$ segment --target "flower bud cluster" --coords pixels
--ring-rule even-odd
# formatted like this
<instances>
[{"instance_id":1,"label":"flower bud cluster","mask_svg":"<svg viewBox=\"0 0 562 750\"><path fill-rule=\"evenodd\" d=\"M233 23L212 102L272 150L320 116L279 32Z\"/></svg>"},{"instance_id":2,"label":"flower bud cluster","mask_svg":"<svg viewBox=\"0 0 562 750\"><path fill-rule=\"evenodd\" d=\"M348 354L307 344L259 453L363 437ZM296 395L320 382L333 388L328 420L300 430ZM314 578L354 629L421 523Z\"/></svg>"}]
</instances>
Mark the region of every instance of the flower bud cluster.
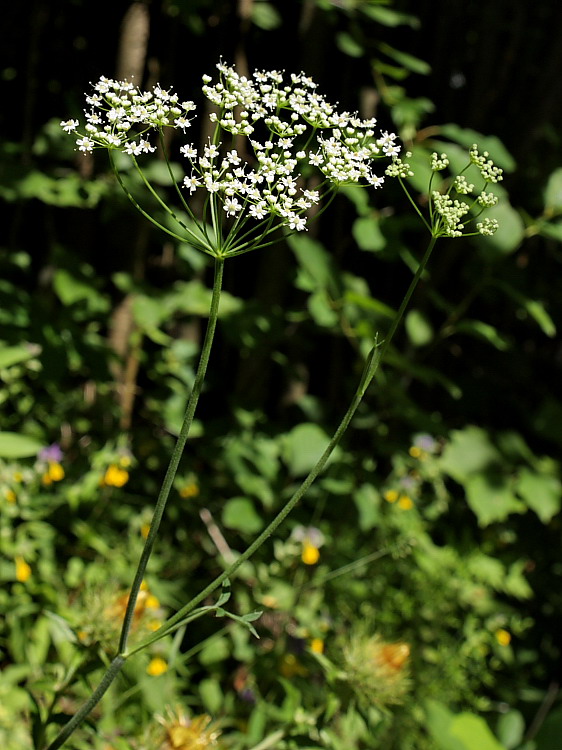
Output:
<instances>
[{"instance_id":1,"label":"flower bud cluster","mask_svg":"<svg viewBox=\"0 0 562 750\"><path fill-rule=\"evenodd\" d=\"M487 182L497 183L503 179L503 170L495 166L493 162L489 157L489 153L485 151L480 155L476 144L473 144L470 153L471 163L475 164L479 170L483 179Z\"/></svg>"},{"instance_id":2,"label":"flower bud cluster","mask_svg":"<svg viewBox=\"0 0 562 750\"><path fill-rule=\"evenodd\" d=\"M217 64L218 82L204 75L202 91L214 107L209 117L216 127L213 137L200 151L189 143L179 149L190 165L181 185L192 194L200 188L218 199L225 213L239 221L248 218L260 221L277 217L290 231L306 230L307 213L324 195L340 185L364 184L379 188L385 179L373 172L373 160L384 157L396 158L401 150L394 133L375 133L375 119L364 120L349 112L340 112L316 91L316 84L303 74L293 74L288 79L279 71L258 71L248 78L222 63ZM115 81L102 77L94 87L95 93L86 99L92 109L85 111L86 125L81 133L77 119L60 122L64 130L80 136L76 142L80 151L89 152L98 147L120 150L134 157L154 150L146 134L152 129L161 132L164 127L186 130L191 124L188 115L196 106L191 102L180 103L178 95L159 86L145 93L126 81ZM314 190L306 190L301 179L316 172L320 175ZM230 136L244 138L234 149Z\"/></svg>"},{"instance_id":3,"label":"flower bud cluster","mask_svg":"<svg viewBox=\"0 0 562 750\"><path fill-rule=\"evenodd\" d=\"M493 235L499 226L497 220L488 218L476 223L476 231L465 231L467 224L477 218L485 210L498 204L498 197L491 192L482 191L474 196L475 185L469 182L463 173L472 165L476 166L485 183L502 181L503 170L495 166L487 151L480 154L475 144L469 151L469 161L466 167L452 179L446 192L431 190L434 174L430 178L429 197L430 222L424 222L434 237L444 236L457 237L468 234ZM399 178L404 189L408 192L403 180L415 176L409 164L397 156L393 156L391 164L385 170L387 176ZM433 173L444 171L451 162L445 153L432 152L430 165ZM470 204L450 196L453 190L460 196L471 196ZM476 216L467 220L463 218L474 209L478 210ZM406 159L413 155L407 152Z\"/></svg>"}]
</instances>

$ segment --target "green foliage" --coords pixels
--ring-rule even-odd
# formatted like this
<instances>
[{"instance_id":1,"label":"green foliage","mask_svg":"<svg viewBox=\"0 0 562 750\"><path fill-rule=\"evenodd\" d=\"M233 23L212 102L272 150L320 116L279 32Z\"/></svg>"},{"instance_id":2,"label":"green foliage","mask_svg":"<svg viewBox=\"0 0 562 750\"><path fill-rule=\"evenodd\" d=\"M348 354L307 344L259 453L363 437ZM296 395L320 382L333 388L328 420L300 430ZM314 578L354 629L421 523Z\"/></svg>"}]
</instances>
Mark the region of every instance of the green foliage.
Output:
<instances>
[{"instance_id":1,"label":"green foliage","mask_svg":"<svg viewBox=\"0 0 562 750\"><path fill-rule=\"evenodd\" d=\"M281 2L254 2L238 36L229 5L175 1L153 11L167 45L168 22L191 53L213 62L225 38L251 50L257 65L269 65L275 55L289 72L312 65L307 50L330 49L325 68L336 98L357 109L357 91L376 93L378 120L399 127L415 172L408 185L423 209L431 152L444 150L461 166L473 141L489 151L509 176L513 197L501 191L498 234L462 243L443 242L414 299L406 323L339 450L297 510L261 550L232 577L230 599L218 594L201 603L197 617L134 656L69 748L140 750L167 747L166 728L207 713L218 720L225 749L448 750L559 750L560 702L552 688L561 648L558 634L562 418L556 338L560 309L561 180L558 157L537 159L528 135L489 137L477 131L490 86L476 97L470 127L439 123L452 87L435 104L425 95L440 73L407 39L420 26L416 17L385 2L317 0L310 24ZM101 160L89 178L57 125L42 108L59 85L71 110L90 71L76 70L79 87L48 67L49 54L40 54L46 70L18 74L26 143L2 141L5 242L0 260L0 540L0 748L41 750L99 682L113 655L131 578L148 530L154 501L194 378L211 292L206 259L185 243L167 242L140 228ZM387 183L380 193L351 188L305 234L292 237L250 263L235 258L221 301L218 347L147 575L132 637L133 648L235 559L280 509L323 450L348 401L375 333L383 339L427 238ZM83 39L113 71L90 16L78 35L66 29L78 62ZM198 72L180 56L161 66L162 82L180 65L186 97ZM163 162L154 161L149 174L165 195L170 178ZM37 455L55 441L64 449L59 465ZM398 701L376 701L399 677ZM556 153L557 128L542 124ZM122 24L117 8L102 23ZM153 214L167 227L169 219L156 204ZM35 33L20 46L33 52Z\"/></svg>"}]
</instances>

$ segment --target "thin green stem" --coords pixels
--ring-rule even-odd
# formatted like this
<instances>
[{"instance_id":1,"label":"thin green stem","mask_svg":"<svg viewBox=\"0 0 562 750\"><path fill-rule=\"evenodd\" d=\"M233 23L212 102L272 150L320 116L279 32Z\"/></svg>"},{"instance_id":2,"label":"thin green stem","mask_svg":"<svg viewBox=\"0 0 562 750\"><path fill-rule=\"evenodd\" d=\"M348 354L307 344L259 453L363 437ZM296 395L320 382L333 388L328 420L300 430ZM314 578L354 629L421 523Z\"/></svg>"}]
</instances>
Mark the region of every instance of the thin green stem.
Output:
<instances>
[{"instance_id":1,"label":"thin green stem","mask_svg":"<svg viewBox=\"0 0 562 750\"><path fill-rule=\"evenodd\" d=\"M119 644L119 653L111 663L100 684L87 701L62 730L47 750L57 750L74 731L101 699L121 669L127 658L161 637L174 631L204 611L212 611L216 606L205 607L192 617L187 617L198 605L212 593L261 547L287 517L322 471L336 447L340 442L377 371L403 316L408 303L421 277L437 239L433 236L382 345L375 343L366 361L360 381L349 407L319 460L297 490L279 513L249 547L239 556L237 560L165 623L148 639L127 654L126 646L138 593L155 540L158 528L193 418L205 375L217 320L224 261L220 258L215 258L215 276L209 321L195 382L188 404L184 421L157 503L149 532L132 587Z\"/></svg>"},{"instance_id":2,"label":"thin green stem","mask_svg":"<svg viewBox=\"0 0 562 750\"><path fill-rule=\"evenodd\" d=\"M122 189L129 200L136 209L154 225L167 234L182 242L186 242L186 238L181 236L170 230L155 219L142 208L128 189L125 184L117 168L111 151L109 151L109 159L115 175Z\"/></svg>"},{"instance_id":3,"label":"thin green stem","mask_svg":"<svg viewBox=\"0 0 562 750\"><path fill-rule=\"evenodd\" d=\"M409 201L413 207L416 212L419 216L430 233L432 232L432 228L428 223L417 205L411 196L409 192L402 179L402 178L398 177L399 182Z\"/></svg>"},{"instance_id":4,"label":"thin green stem","mask_svg":"<svg viewBox=\"0 0 562 750\"><path fill-rule=\"evenodd\" d=\"M201 240L177 215L159 195L146 177L139 165L135 157L131 156L132 161L144 184L156 200L167 213L173 218L175 222L185 230L189 236L183 240L192 242L195 246L204 250L209 251L209 248L204 245ZM171 176L176 185L171 169L168 165ZM197 222L194 223L198 226Z\"/></svg>"},{"instance_id":5,"label":"thin green stem","mask_svg":"<svg viewBox=\"0 0 562 750\"><path fill-rule=\"evenodd\" d=\"M433 236L413 278L384 341L380 347L376 342L367 359L360 382L349 407L337 429L317 463L284 507L266 528L240 556L237 560L173 616L162 625L160 629L164 634L180 622L227 579L231 577L241 565L253 555L274 532L298 503L323 469L348 427L366 391L374 377L402 319L409 301L423 273L437 240ZM147 640L138 646L137 651L149 644ZM152 638L160 632L156 631Z\"/></svg>"},{"instance_id":6,"label":"thin green stem","mask_svg":"<svg viewBox=\"0 0 562 750\"><path fill-rule=\"evenodd\" d=\"M97 705L107 690L113 682L125 662L124 658L118 655L113 660L99 685L86 702L82 706L72 718L63 728L58 735L48 747L47 750L58 750L88 715L93 708Z\"/></svg>"},{"instance_id":7,"label":"thin green stem","mask_svg":"<svg viewBox=\"0 0 562 750\"><path fill-rule=\"evenodd\" d=\"M124 619L119 644L119 653L125 652L140 588L154 545L158 530L173 482L190 430L205 377L217 321L224 266L224 261L219 258L215 258L215 272L208 324L193 388L189 398L183 422L158 498L145 544L139 562L132 586Z\"/></svg>"}]
</instances>

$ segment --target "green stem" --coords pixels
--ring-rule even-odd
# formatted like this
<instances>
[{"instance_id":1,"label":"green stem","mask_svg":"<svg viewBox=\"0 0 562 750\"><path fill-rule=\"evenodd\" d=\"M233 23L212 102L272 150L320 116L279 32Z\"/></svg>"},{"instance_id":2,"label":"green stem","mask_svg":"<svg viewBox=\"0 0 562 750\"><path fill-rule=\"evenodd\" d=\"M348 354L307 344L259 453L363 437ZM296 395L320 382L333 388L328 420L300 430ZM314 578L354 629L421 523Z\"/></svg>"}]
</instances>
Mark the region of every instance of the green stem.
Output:
<instances>
[{"instance_id":1,"label":"green stem","mask_svg":"<svg viewBox=\"0 0 562 750\"><path fill-rule=\"evenodd\" d=\"M99 702L116 677L125 662L124 658L118 655L113 660L99 685L89 698L67 724L63 728L58 735L48 747L47 750L58 750L87 716L90 712Z\"/></svg>"},{"instance_id":2,"label":"green stem","mask_svg":"<svg viewBox=\"0 0 562 750\"><path fill-rule=\"evenodd\" d=\"M373 379L402 319L409 301L424 271L437 239L432 237L395 317L386 337L380 348L376 343L367 359L360 382L349 407L337 429L319 460L297 490L284 507L268 526L238 558L233 564L161 626L152 637L134 649L139 651L161 632L166 633L184 618L223 583L226 579L231 577L242 564L251 557L274 532L295 507L323 469L348 427L369 385Z\"/></svg>"},{"instance_id":3,"label":"green stem","mask_svg":"<svg viewBox=\"0 0 562 750\"><path fill-rule=\"evenodd\" d=\"M193 390L189 400L185 418L157 503L152 522L132 588L119 645L119 653L111 663L99 686L88 700L62 730L47 750L57 750L74 731L101 699L132 652L126 653L126 646L137 596L165 506L193 418L207 366L217 320L224 261L220 258L215 258L215 277L209 322ZM134 653L185 623L187 615L212 593L262 546L295 507L323 469L348 427L367 389L378 371L382 358L388 349L411 297L421 277L437 239L433 236L382 345L375 344L366 361L358 388L345 415L321 457L289 501L268 526L233 564L183 607L146 641L135 647Z\"/></svg>"},{"instance_id":4,"label":"green stem","mask_svg":"<svg viewBox=\"0 0 562 750\"><path fill-rule=\"evenodd\" d=\"M188 436L204 381L217 322L224 265L224 260L216 258L212 297L207 328L199 363L192 391L188 401L183 423L159 494L144 548L141 555L131 590L122 628L119 644L119 653L125 652L139 591L154 544L167 501Z\"/></svg>"},{"instance_id":5,"label":"green stem","mask_svg":"<svg viewBox=\"0 0 562 750\"><path fill-rule=\"evenodd\" d=\"M160 223L144 210L136 200L124 183L115 163L111 150L110 149L109 154L110 162L117 180L118 180L120 186L134 207L155 226L167 234L182 242L186 242L186 238L173 232ZM203 250L208 253L208 250Z\"/></svg>"},{"instance_id":6,"label":"green stem","mask_svg":"<svg viewBox=\"0 0 562 750\"><path fill-rule=\"evenodd\" d=\"M119 643L119 653L112 662L98 687L86 702L65 726L47 750L55 750L63 744L101 699L119 672L128 656L125 652L140 588L153 547L166 504L193 420L206 372L217 322L224 266L224 259L215 258L215 272L208 324L193 388L189 398L184 419L157 501L148 535L137 568L128 601Z\"/></svg>"}]
</instances>

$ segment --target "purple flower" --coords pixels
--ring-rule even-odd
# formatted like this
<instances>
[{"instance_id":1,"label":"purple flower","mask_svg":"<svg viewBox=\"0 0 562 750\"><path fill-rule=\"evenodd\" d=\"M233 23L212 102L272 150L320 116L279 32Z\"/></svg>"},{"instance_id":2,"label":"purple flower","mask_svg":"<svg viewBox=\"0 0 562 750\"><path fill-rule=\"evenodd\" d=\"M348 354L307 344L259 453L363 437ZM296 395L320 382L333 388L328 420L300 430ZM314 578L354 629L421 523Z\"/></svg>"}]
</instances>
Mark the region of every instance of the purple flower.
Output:
<instances>
[{"instance_id":1,"label":"purple flower","mask_svg":"<svg viewBox=\"0 0 562 750\"><path fill-rule=\"evenodd\" d=\"M39 452L38 457L40 460L57 463L61 461L63 457L63 453L58 443L54 443L49 446L44 448Z\"/></svg>"},{"instance_id":2,"label":"purple flower","mask_svg":"<svg viewBox=\"0 0 562 750\"><path fill-rule=\"evenodd\" d=\"M424 451L428 453L432 453L436 450L437 442L431 435L424 433L416 436L414 440L414 445Z\"/></svg>"}]
</instances>

